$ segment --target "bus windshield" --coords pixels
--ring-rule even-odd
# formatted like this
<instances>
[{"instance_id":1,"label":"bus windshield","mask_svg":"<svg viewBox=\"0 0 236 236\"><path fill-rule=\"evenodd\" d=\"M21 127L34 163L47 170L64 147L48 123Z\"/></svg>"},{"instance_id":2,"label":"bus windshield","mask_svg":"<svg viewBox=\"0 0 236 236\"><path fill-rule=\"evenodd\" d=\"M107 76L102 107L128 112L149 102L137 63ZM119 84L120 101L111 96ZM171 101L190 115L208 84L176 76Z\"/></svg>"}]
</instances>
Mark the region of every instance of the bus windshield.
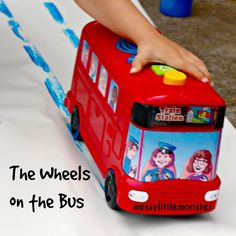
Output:
<instances>
[{"instance_id":1,"label":"bus windshield","mask_svg":"<svg viewBox=\"0 0 236 236\"><path fill-rule=\"evenodd\" d=\"M216 175L216 170L218 157L221 132L220 131L200 132L163 132L152 130L145 130L130 122L126 143L126 147L123 162L123 169L126 174L135 179L144 182L152 182L160 180L168 180L180 178L183 179L188 179L206 181L212 180Z\"/></svg>"}]
</instances>

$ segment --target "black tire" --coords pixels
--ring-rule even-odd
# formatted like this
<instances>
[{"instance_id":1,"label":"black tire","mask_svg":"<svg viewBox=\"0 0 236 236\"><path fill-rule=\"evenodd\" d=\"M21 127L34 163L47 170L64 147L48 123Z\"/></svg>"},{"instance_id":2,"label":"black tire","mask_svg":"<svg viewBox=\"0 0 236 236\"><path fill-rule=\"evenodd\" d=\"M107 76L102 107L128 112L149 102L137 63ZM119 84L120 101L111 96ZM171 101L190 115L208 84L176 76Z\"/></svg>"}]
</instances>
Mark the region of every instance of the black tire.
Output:
<instances>
[{"instance_id":1,"label":"black tire","mask_svg":"<svg viewBox=\"0 0 236 236\"><path fill-rule=\"evenodd\" d=\"M119 209L119 208L116 201L116 186L115 177L112 171L109 171L106 177L105 182L105 196L108 206L113 209Z\"/></svg>"},{"instance_id":2,"label":"black tire","mask_svg":"<svg viewBox=\"0 0 236 236\"><path fill-rule=\"evenodd\" d=\"M75 140L82 141L82 138L80 132L80 119L79 112L77 107L76 106L73 110L71 117L71 129L72 135Z\"/></svg>"}]
</instances>

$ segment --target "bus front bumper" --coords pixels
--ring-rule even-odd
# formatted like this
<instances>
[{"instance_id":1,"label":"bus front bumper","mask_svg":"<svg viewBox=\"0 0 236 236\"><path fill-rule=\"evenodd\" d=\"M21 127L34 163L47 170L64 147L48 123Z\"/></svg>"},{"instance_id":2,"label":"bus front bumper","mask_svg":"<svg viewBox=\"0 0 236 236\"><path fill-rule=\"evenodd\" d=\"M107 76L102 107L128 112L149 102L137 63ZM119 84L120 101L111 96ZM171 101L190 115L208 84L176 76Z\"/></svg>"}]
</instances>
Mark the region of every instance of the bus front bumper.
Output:
<instances>
[{"instance_id":1,"label":"bus front bumper","mask_svg":"<svg viewBox=\"0 0 236 236\"><path fill-rule=\"evenodd\" d=\"M186 180L182 179L170 180L166 180L154 182L140 182L123 175L117 187L117 203L120 208L131 213L141 214L162 215L186 215L206 213L215 209L217 200L219 195L219 190L221 181L218 175L214 180L205 182L196 180Z\"/></svg>"}]
</instances>

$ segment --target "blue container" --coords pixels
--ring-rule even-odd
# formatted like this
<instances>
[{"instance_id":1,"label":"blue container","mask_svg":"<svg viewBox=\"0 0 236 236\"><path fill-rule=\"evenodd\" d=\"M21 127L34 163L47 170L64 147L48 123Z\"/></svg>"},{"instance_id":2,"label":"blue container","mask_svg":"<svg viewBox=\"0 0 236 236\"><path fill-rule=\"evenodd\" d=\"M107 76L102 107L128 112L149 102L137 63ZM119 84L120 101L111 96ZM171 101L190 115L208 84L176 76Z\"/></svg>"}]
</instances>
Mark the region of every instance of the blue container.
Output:
<instances>
[{"instance_id":1,"label":"blue container","mask_svg":"<svg viewBox=\"0 0 236 236\"><path fill-rule=\"evenodd\" d=\"M176 17L186 17L191 15L192 7L192 0L160 0L160 12L166 15Z\"/></svg>"}]
</instances>

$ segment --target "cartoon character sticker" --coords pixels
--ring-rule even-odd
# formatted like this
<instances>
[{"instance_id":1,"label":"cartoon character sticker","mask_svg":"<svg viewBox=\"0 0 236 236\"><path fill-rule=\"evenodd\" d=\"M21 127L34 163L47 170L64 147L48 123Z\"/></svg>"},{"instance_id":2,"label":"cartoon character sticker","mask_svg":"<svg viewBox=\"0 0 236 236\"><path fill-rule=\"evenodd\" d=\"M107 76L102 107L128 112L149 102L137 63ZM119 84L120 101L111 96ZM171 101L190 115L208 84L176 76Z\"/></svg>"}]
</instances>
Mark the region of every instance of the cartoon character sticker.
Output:
<instances>
[{"instance_id":1,"label":"cartoon character sticker","mask_svg":"<svg viewBox=\"0 0 236 236\"><path fill-rule=\"evenodd\" d=\"M129 135L126 145L125 157L124 158L123 168L126 174L130 176L132 178L136 178L137 166L132 166L132 162L134 159L138 151L139 147L139 143L133 136Z\"/></svg>"},{"instance_id":2,"label":"cartoon character sticker","mask_svg":"<svg viewBox=\"0 0 236 236\"><path fill-rule=\"evenodd\" d=\"M185 179L203 181L210 181L216 177L216 172L218 160L220 132L164 132L153 130L143 130L142 128L138 127L131 123L129 127L127 145L130 143L129 149L126 146L126 151L123 158L125 158L123 168L128 175L132 170L136 170L134 177L136 180L144 182L153 182L161 180ZM130 145L131 138L136 145L136 148L132 149L134 145ZM133 152L133 158L128 154L128 150ZM129 162L127 158L129 155Z\"/></svg>"},{"instance_id":3,"label":"cartoon character sticker","mask_svg":"<svg viewBox=\"0 0 236 236\"><path fill-rule=\"evenodd\" d=\"M82 62L86 69L87 66L89 53L89 46L86 40L83 41L83 46L82 50L81 59Z\"/></svg>"},{"instance_id":4,"label":"cartoon character sticker","mask_svg":"<svg viewBox=\"0 0 236 236\"><path fill-rule=\"evenodd\" d=\"M195 180L208 181L212 179L212 155L210 151L206 150L199 150L195 152L190 159L188 159L184 167L182 175L182 178L186 179Z\"/></svg>"},{"instance_id":5,"label":"cartoon character sticker","mask_svg":"<svg viewBox=\"0 0 236 236\"><path fill-rule=\"evenodd\" d=\"M171 144L163 142L159 142L159 147L156 148L152 153L150 158L146 164L143 171L142 177L142 181L147 182L152 182L160 180L165 180L174 179L175 177L175 168L174 163L175 159L175 155L173 151L177 148Z\"/></svg>"},{"instance_id":6,"label":"cartoon character sticker","mask_svg":"<svg viewBox=\"0 0 236 236\"><path fill-rule=\"evenodd\" d=\"M93 82L94 82L95 84L96 80L98 65L98 59L96 55L94 54L96 53L92 53L91 62L90 66L89 75Z\"/></svg>"},{"instance_id":7,"label":"cartoon character sticker","mask_svg":"<svg viewBox=\"0 0 236 236\"><path fill-rule=\"evenodd\" d=\"M204 107L190 107L190 108L188 112L189 114L190 112L192 116L190 120L187 116L187 118L186 122L189 123L206 124L210 124L212 121L213 114L213 110L212 108Z\"/></svg>"},{"instance_id":8,"label":"cartoon character sticker","mask_svg":"<svg viewBox=\"0 0 236 236\"><path fill-rule=\"evenodd\" d=\"M102 95L105 97L106 93L107 82L108 78L108 74L105 68L103 67L105 66L101 66L100 73L99 77L98 88Z\"/></svg>"},{"instance_id":9,"label":"cartoon character sticker","mask_svg":"<svg viewBox=\"0 0 236 236\"><path fill-rule=\"evenodd\" d=\"M115 113L116 110L117 103L118 93L118 87L116 83L113 81L115 80L111 80L111 83L109 93L108 102L110 106Z\"/></svg>"}]
</instances>

